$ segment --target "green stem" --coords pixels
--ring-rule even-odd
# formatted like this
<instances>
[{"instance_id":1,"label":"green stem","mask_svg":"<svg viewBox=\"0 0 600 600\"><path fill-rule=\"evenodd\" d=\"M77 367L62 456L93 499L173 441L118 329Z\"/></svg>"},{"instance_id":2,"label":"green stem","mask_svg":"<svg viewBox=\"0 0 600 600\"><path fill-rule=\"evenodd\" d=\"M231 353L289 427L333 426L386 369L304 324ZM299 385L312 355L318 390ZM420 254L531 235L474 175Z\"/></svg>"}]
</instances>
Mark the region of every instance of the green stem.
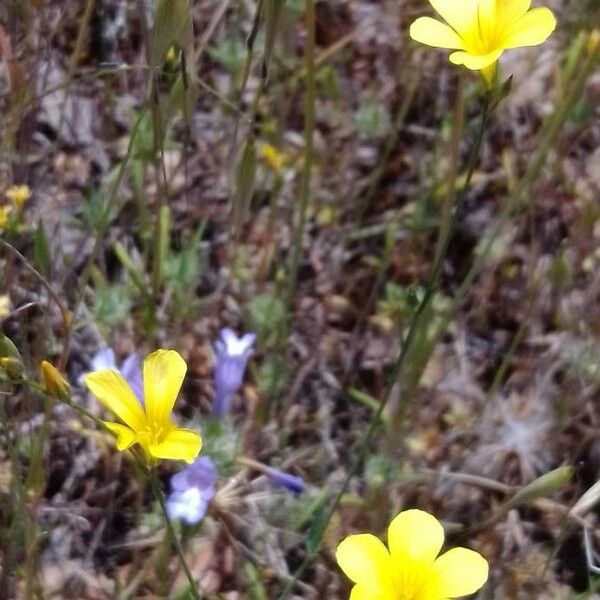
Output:
<instances>
[{"instance_id":1,"label":"green stem","mask_svg":"<svg viewBox=\"0 0 600 600\"><path fill-rule=\"evenodd\" d=\"M372 417L368 428L362 439L356 456L339 490L334 497L330 507L326 512L317 531L319 542L352 478L358 470L364 459L382 416L383 412L391 397L396 382L402 371L409 350L416 334L421 324L421 317L433 298L441 276L444 261L447 251L458 221L462 206L468 194L472 177L478 161L481 147L491 112L491 96L488 91L485 98L480 125L476 140L469 158L466 177L464 185L455 199L454 210L448 226L443 225L440 233L441 239L435 261L425 293L414 314L410 324L409 329L396 361L385 393L376 413ZM289 597L296 583L311 563L316 552L307 554L278 599L283 600ZM406 402L406 397L399 403L399 410Z\"/></svg>"},{"instance_id":2,"label":"green stem","mask_svg":"<svg viewBox=\"0 0 600 600\"><path fill-rule=\"evenodd\" d=\"M182 567L190 585L190 590L194 600L202 600L202 596L195 582L186 560L180 543L175 531L171 520L168 515L164 497L161 489L160 484L153 471L147 469L148 475L152 488L154 494L160 505L163 516L166 523L168 532L177 554Z\"/></svg>"},{"instance_id":3,"label":"green stem","mask_svg":"<svg viewBox=\"0 0 600 600\"><path fill-rule=\"evenodd\" d=\"M87 284L97 257L100 251L104 236L110 225L110 215L116 202L118 191L133 153L135 142L145 113L143 111L138 117L131 132L127 152L120 164L114 181L109 190L108 197L99 225L96 230L93 247L85 263L83 271L78 280L78 285L72 313L74 317L67 323L62 353L58 364L61 369L66 365L70 349L70 339L74 324L75 318L83 301Z\"/></svg>"},{"instance_id":4,"label":"green stem","mask_svg":"<svg viewBox=\"0 0 600 600\"><path fill-rule=\"evenodd\" d=\"M562 101L547 123L539 149L534 158L531 162L513 194L484 235L485 243L475 258L470 268L454 296L452 304L440 326L439 332L445 331L456 311L466 296L473 282L483 267L500 232L513 213L527 197L530 189L542 170L549 152L553 148L571 109L581 96L583 88L590 74L600 59L600 47L594 50L584 62L574 82L569 87L569 91L563 97Z\"/></svg>"},{"instance_id":5,"label":"green stem","mask_svg":"<svg viewBox=\"0 0 600 600\"><path fill-rule=\"evenodd\" d=\"M304 109L304 139L305 147L303 168L301 184L299 208L297 213L292 242L290 269L288 285L287 305L290 306L296 286L300 259L302 254L302 243L306 220L306 215L310 197L310 186L311 172L314 159L314 140L315 118L316 89L315 78L315 51L316 47L315 34L316 25L315 0L306 0L305 5L306 36L305 49L306 86Z\"/></svg>"}]
</instances>

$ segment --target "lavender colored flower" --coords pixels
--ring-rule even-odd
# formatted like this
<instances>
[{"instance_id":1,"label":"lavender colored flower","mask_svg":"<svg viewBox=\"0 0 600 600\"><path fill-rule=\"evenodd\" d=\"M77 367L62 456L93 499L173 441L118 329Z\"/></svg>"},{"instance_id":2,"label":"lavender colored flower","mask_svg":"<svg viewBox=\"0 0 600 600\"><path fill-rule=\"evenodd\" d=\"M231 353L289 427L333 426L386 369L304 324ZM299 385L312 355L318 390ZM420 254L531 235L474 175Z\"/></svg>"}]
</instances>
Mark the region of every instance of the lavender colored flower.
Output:
<instances>
[{"instance_id":1,"label":"lavender colored flower","mask_svg":"<svg viewBox=\"0 0 600 600\"><path fill-rule=\"evenodd\" d=\"M306 489L306 485L304 481L301 477L292 475L283 471L268 466L264 471L267 476L272 483L277 486L288 490L298 495Z\"/></svg>"},{"instance_id":2,"label":"lavender colored flower","mask_svg":"<svg viewBox=\"0 0 600 600\"><path fill-rule=\"evenodd\" d=\"M137 354L135 353L130 354L123 362L120 368L118 366L115 352L111 347L106 347L99 350L91 359L91 372L107 369L112 369L120 373L130 386L138 399L142 402L144 397L141 363ZM80 381L84 380L82 375Z\"/></svg>"},{"instance_id":3,"label":"lavender colored flower","mask_svg":"<svg viewBox=\"0 0 600 600\"><path fill-rule=\"evenodd\" d=\"M172 491L166 501L167 513L171 519L180 519L190 525L198 524L204 517L209 503L215 495L215 486L217 478L217 471L211 459L207 457L199 457L192 464L173 476L171 480Z\"/></svg>"},{"instance_id":4,"label":"lavender colored flower","mask_svg":"<svg viewBox=\"0 0 600 600\"><path fill-rule=\"evenodd\" d=\"M218 417L222 417L229 412L232 397L241 387L247 362L251 354L256 335L252 333L248 333L239 338L230 328L224 328L220 334L220 338L215 344L215 350L217 355L214 376L215 393L214 412Z\"/></svg>"}]
</instances>

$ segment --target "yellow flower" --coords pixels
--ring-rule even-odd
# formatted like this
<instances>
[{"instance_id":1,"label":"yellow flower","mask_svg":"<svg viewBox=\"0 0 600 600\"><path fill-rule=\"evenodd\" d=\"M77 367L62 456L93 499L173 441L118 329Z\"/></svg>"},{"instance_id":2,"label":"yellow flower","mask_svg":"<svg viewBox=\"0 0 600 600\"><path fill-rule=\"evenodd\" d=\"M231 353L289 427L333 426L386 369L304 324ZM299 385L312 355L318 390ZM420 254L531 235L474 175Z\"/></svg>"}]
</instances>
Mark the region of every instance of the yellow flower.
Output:
<instances>
[{"instance_id":1,"label":"yellow flower","mask_svg":"<svg viewBox=\"0 0 600 600\"><path fill-rule=\"evenodd\" d=\"M392 521L388 529L388 548L376 537L370 534L352 535L343 540L337 548L336 557L339 566L356 585L352 589L350 600L444 600L461 597L475 592L483 586L488 577L488 563L479 553L463 548L454 548L438 556L444 542L444 529L435 517L424 511L414 509L401 512Z\"/></svg>"},{"instance_id":2,"label":"yellow flower","mask_svg":"<svg viewBox=\"0 0 600 600\"><path fill-rule=\"evenodd\" d=\"M0 229L1 229L5 228L8 222L9 218L9 216L12 210L12 206L0 206Z\"/></svg>"},{"instance_id":3,"label":"yellow flower","mask_svg":"<svg viewBox=\"0 0 600 600\"><path fill-rule=\"evenodd\" d=\"M535 8L530 10L531 0L429 0L430 4L448 24L443 23L430 17L422 17L415 20L410 27L410 35L414 40L431 46L457 50L448 57L453 64L462 65L471 70L480 70L489 84L493 77L497 61L505 50L525 46L533 46L543 43L555 29L556 20L552 12L547 8Z\"/></svg>"},{"instance_id":4,"label":"yellow flower","mask_svg":"<svg viewBox=\"0 0 600 600\"><path fill-rule=\"evenodd\" d=\"M279 152L273 145L267 143L263 143L261 147L261 153L263 158L267 164L277 175L281 175L285 159L284 154Z\"/></svg>"},{"instance_id":5,"label":"yellow flower","mask_svg":"<svg viewBox=\"0 0 600 600\"><path fill-rule=\"evenodd\" d=\"M175 350L157 350L146 357L143 366L144 405L142 406L130 386L116 370L108 369L93 372L85 376L84 381L91 392L106 407L117 415L124 423L105 422L106 427L117 436L117 449L122 451L137 443L142 447L145 457L150 463L157 459L183 460L192 463L199 453L202 445L201 437L194 431L177 427L172 421L170 416L188 367L183 359Z\"/></svg>"},{"instance_id":6,"label":"yellow flower","mask_svg":"<svg viewBox=\"0 0 600 600\"><path fill-rule=\"evenodd\" d=\"M12 185L6 192L6 197L13 202L13 203L20 210L31 196L31 191L28 185Z\"/></svg>"},{"instance_id":7,"label":"yellow flower","mask_svg":"<svg viewBox=\"0 0 600 600\"><path fill-rule=\"evenodd\" d=\"M41 373L44 386L48 394L55 397L61 397L68 396L69 392L69 384L57 369L52 364L45 360L41 361Z\"/></svg>"}]
</instances>

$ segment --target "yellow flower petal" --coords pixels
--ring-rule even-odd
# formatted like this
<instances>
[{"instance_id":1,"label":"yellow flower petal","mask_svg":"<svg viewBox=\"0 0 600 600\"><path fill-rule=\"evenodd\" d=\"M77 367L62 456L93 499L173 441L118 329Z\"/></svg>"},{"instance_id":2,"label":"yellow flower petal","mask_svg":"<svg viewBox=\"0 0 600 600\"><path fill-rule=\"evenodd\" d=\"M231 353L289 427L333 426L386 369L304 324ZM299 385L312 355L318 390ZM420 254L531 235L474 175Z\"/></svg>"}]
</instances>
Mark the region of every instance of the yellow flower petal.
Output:
<instances>
[{"instance_id":1,"label":"yellow flower petal","mask_svg":"<svg viewBox=\"0 0 600 600\"><path fill-rule=\"evenodd\" d=\"M146 356L143 365L144 402L148 422L159 425L170 422L169 416L172 410L187 370L187 365L179 353L173 350L158 350Z\"/></svg>"},{"instance_id":2,"label":"yellow flower petal","mask_svg":"<svg viewBox=\"0 0 600 600\"><path fill-rule=\"evenodd\" d=\"M377 598L381 597L392 600L395 596L390 555L382 542L376 537L371 534L360 534L347 537L340 543L336 551L336 559L340 567L352 582L359 584L356 593L356 600L367 597L363 595L363 590L369 590L371 597Z\"/></svg>"},{"instance_id":3,"label":"yellow flower petal","mask_svg":"<svg viewBox=\"0 0 600 600\"><path fill-rule=\"evenodd\" d=\"M487 580L489 571L488 562L478 553L465 548L458 547L449 550L434 561L431 582L435 588L434 597L443 597L454 598L472 594L481 588ZM434 591L427 590L430 594Z\"/></svg>"},{"instance_id":4,"label":"yellow flower petal","mask_svg":"<svg viewBox=\"0 0 600 600\"><path fill-rule=\"evenodd\" d=\"M503 49L498 49L484 55L476 55L461 51L454 52L449 57L450 62L459 65L463 65L467 68L473 70L481 70L496 62L503 52Z\"/></svg>"},{"instance_id":5,"label":"yellow flower petal","mask_svg":"<svg viewBox=\"0 0 600 600\"><path fill-rule=\"evenodd\" d=\"M472 24L477 22L477 18L478 0L464 0L460 1L454 0L430 0L430 3L437 13L456 31L462 34L463 30L469 28Z\"/></svg>"},{"instance_id":6,"label":"yellow flower petal","mask_svg":"<svg viewBox=\"0 0 600 600\"><path fill-rule=\"evenodd\" d=\"M110 369L105 369L88 374L84 378L85 383L92 394L107 408L113 412L127 425L136 432L146 427L146 418L138 400L128 384L119 373Z\"/></svg>"},{"instance_id":7,"label":"yellow flower petal","mask_svg":"<svg viewBox=\"0 0 600 600\"><path fill-rule=\"evenodd\" d=\"M444 530L439 521L432 515L424 511L416 509L400 512L392 521L388 529L388 544L395 571L405 570L412 571L415 563L419 563L430 568L440 551L444 542Z\"/></svg>"},{"instance_id":8,"label":"yellow flower petal","mask_svg":"<svg viewBox=\"0 0 600 600\"><path fill-rule=\"evenodd\" d=\"M499 21L497 13L497 0L479 0L477 10L477 30L473 32L474 37L478 37L483 40L490 40L494 39L497 26L499 25Z\"/></svg>"},{"instance_id":9,"label":"yellow flower petal","mask_svg":"<svg viewBox=\"0 0 600 600\"><path fill-rule=\"evenodd\" d=\"M452 49L463 48L463 44L461 38L452 28L430 17L422 17L417 19L411 24L409 32L411 38L418 42L435 47Z\"/></svg>"},{"instance_id":10,"label":"yellow flower petal","mask_svg":"<svg viewBox=\"0 0 600 600\"><path fill-rule=\"evenodd\" d=\"M127 426L117 423L104 421L104 425L116 436L116 446L119 451L123 451L130 447L136 440L136 435L134 431Z\"/></svg>"},{"instance_id":11,"label":"yellow flower petal","mask_svg":"<svg viewBox=\"0 0 600 600\"><path fill-rule=\"evenodd\" d=\"M515 22L504 35L502 42L503 47L507 49L512 48L537 45L543 43L550 35L554 30L556 26L556 20L552 12L547 8L537 8L530 11Z\"/></svg>"},{"instance_id":12,"label":"yellow flower petal","mask_svg":"<svg viewBox=\"0 0 600 600\"><path fill-rule=\"evenodd\" d=\"M510 25L515 21L527 13L531 5L531 0L510 0L498 3L498 14L502 29Z\"/></svg>"},{"instance_id":13,"label":"yellow flower petal","mask_svg":"<svg viewBox=\"0 0 600 600\"><path fill-rule=\"evenodd\" d=\"M188 463L192 463L199 453L202 446L202 440L199 434L193 431L181 428L174 428L171 432L166 435L160 443L156 444L150 444L149 449L150 454L156 458L179 460L183 460Z\"/></svg>"},{"instance_id":14,"label":"yellow flower petal","mask_svg":"<svg viewBox=\"0 0 600 600\"><path fill-rule=\"evenodd\" d=\"M352 588L349 600L396 600L396 595L392 596L384 594L374 593L371 588L360 585L356 585Z\"/></svg>"}]
</instances>

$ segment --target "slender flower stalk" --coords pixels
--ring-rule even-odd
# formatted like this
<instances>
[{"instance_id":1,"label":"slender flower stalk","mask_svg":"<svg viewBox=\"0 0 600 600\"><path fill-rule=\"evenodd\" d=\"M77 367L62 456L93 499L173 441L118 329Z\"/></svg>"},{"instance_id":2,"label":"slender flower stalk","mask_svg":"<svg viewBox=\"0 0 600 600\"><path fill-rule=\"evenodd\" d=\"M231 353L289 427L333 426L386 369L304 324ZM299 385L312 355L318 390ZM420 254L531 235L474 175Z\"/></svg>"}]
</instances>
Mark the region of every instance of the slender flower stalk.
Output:
<instances>
[{"instance_id":1,"label":"slender flower stalk","mask_svg":"<svg viewBox=\"0 0 600 600\"><path fill-rule=\"evenodd\" d=\"M351 535L342 541L337 548L336 557L339 566L355 584L351 594L351 600L446 600L472 594L479 590L487 581L489 569L487 561L478 553L465 548L453 548L440 555L440 551L444 543L444 530L439 521L432 515L422 510L413 509L401 512L391 522L388 529L388 548L373 534Z\"/></svg>"},{"instance_id":2,"label":"slender flower stalk","mask_svg":"<svg viewBox=\"0 0 600 600\"><path fill-rule=\"evenodd\" d=\"M445 24L431 17L420 17L413 22L410 28L410 35L414 40L431 46L455 50L449 57L450 62L457 65L462 65L471 70L480 71L488 84L492 85L498 60L505 50L521 47L539 45L547 39L556 27L556 20L551 10L546 7L530 9L531 0L429 0L430 4L446 22Z\"/></svg>"},{"instance_id":3,"label":"slender flower stalk","mask_svg":"<svg viewBox=\"0 0 600 600\"><path fill-rule=\"evenodd\" d=\"M440 231L440 239L431 274L424 293L413 315L394 366L381 402L360 442L356 455L339 489L325 513L317 532L311 531L313 538L322 537L335 511L351 480L363 462L370 444L381 420L384 411L391 397L395 385L405 366L407 357L417 334L422 324L423 317L433 298L441 277L443 264L457 225L461 210L468 193L492 110L491 91L488 90L485 97L479 129L468 160L464 185L455 197L449 224ZM314 559L316 553L307 554L280 595L278 600L284 600L290 596L295 584ZM407 398L402 397L397 410L398 417L403 413ZM394 419L397 423L399 418Z\"/></svg>"},{"instance_id":4,"label":"slender flower stalk","mask_svg":"<svg viewBox=\"0 0 600 600\"><path fill-rule=\"evenodd\" d=\"M310 182L315 155L314 148L314 133L316 121L316 17L315 0L305 0L305 22L306 32L304 53L305 77L306 87L304 101L304 158L297 212L293 226L288 285L286 302L287 306L291 305L298 278L298 273L303 250L302 245L310 198Z\"/></svg>"},{"instance_id":5,"label":"slender flower stalk","mask_svg":"<svg viewBox=\"0 0 600 600\"><path fill-rule=\"evenodd\" d=\"M193 576L174 528L167 507L160 483L152 470L148 470L147 474L151 484L153 492L159 503L167 528L169 535L174 546L180 562L188 580L190 587L190 593L194 600L202 600L202 595Z\"/></svg>"},{"instance_id":6,"label":"slender flower stalk","mask_svg":"<svg viewBox=\"0 0 600 600\"><path fill-rule=\"evenodd\" d=\"M145 357L143 368L144 406L141 405L133 390L120 373L113 369L106 369L94 372L85 376L84 380L91 393L107 408L113 412L124 423L104 422L105 426L117 436L117 449L123 451L135 444L139 444L148 463L153 464L158 459L183 460L191 464L199 453L202 445L202 440L199 434L191 430L177 427L172 421L170 415L187 371L187 366L183 358L174 350L158 350Z\"/></svg>"}]
</instances>

